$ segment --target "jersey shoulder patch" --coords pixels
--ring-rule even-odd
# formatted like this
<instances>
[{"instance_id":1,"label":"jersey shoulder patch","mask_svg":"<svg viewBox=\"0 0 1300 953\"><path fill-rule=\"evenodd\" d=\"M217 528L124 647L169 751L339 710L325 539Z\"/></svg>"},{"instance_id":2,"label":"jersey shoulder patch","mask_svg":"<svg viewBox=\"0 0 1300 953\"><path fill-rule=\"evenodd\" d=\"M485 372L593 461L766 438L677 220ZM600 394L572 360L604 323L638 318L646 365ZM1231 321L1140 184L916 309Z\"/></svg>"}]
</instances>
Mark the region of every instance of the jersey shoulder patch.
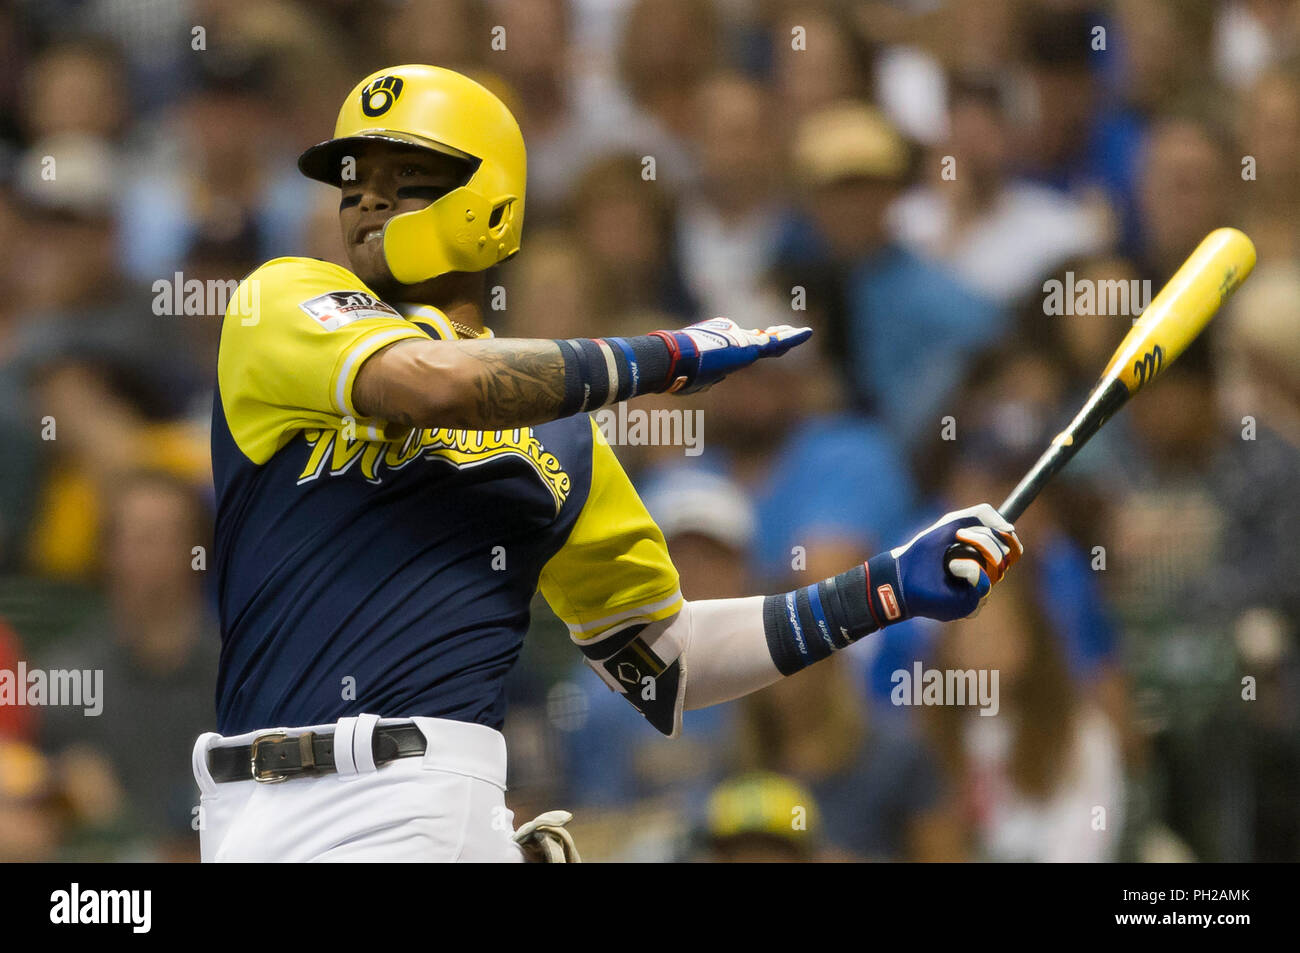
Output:
<instances>
[{"instance_id":1,"label":"jersey shoulder patch","mask_svg":"<svg viewBox=\"0 0 1300 953\"><path fill-rule=\"evenodd\" d=\"M427 331L406 320L397 309L383 301L347 268L317 259L285 256L263 264L244 280L245 287L227 309L218 354L218 387L223 411L236 446L253 464L262 465L299 430L341 427L348 423L382 432L383 423L364 419L350 401L356 376L369 356L399 340L429 337Z\"/></svg>"},{"instance_id":2,"label":"jersey shoulder patch","mask_svg":"<svg viewBox=\"0 0 1300 953\"><path fill-rule=\"evenodd\" d=\"M325 293L298 303L298 307L327 330L332 331L351 323L368 318L383 317L402 318L399 312L368 292L344 289Z\"/></svg>"}]
</instances>

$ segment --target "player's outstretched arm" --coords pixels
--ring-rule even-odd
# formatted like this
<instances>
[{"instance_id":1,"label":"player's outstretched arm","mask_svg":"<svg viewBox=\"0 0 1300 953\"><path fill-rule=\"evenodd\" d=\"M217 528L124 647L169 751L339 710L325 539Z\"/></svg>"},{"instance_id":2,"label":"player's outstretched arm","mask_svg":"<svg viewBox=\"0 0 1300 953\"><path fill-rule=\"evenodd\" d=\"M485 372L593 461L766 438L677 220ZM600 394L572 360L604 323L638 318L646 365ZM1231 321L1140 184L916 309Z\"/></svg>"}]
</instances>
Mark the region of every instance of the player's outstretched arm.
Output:
<instances>
[{"instance_id":1,"label":"player's outstretched arm","mask_svg":"<svg viewBox=\"0 0 1300 953\"><path fill-rule=\"evenodd\" d=\"M678 732L682 711L721 703L761 689L818 661L885 626L917 615L948 622L971 614L1024 551L1013 527L988 503L948 514L904 545L878 555L833 578L780 595L689 602L672 618L582 648L595 668L607 667L608 651L641 659L654 658L656 671L676 672L676 692L646 692L641 684L624 686L625 697L664 733ZM952 566L956 579L945 570L945 550L955 542L969 543L978 558L954 560Z\"/></svg>"},{"instance_id":2,"label":"player's outstretched arm","mask_svg":"<svg viewBox=\"0 0 1300 953\"><path fill-rule=\"evenodd\" d=\"M363 415L407 427L443 427L484 430L538 424L651 393L690 393L702 390L761 358L778 356L808 339L811 329L782 326L749 332L726 318L716 318L676 331L657 331L638 337L597 339L495 339L464 341L403 340L371 356L358 372L352 394L354 407Z\"/></svg>"},{"instance_id":3,"label":"player's outstretched arm","mask_svg":"<svg viewBox=\"0 0 1300 953\"><path fill-rule=\"evenodd\" d=\"M917 616L948 622L971 615L1024 550L1013 528L989 503L946 514L904 545L878 555L840 575L784 594L760 597L761 622L743 624L738 613L730 626L720 624L735 610L706 601L690 604L692 631L688 646L690 676L684 706L690 709L705 707L746 694L802 669L888 625ZM945 569L945 549L955 542L968 543L979 558L954 560L951 575ZM718 644L711 632L726 632L729 645ZM755 657L748 671L738 672L746 655Z\"/></svg>"}]
</instances>

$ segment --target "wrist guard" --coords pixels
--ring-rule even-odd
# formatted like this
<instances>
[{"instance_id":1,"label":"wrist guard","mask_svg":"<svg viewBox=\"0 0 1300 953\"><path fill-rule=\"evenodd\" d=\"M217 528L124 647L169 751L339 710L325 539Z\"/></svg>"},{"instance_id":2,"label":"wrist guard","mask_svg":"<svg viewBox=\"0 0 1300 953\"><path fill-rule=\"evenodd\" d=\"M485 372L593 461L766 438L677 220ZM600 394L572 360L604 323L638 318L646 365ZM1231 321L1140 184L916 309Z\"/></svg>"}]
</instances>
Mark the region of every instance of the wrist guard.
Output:
<instances>
[{"instance_id":1,"label":"wrist guard","mask_svg":"<svg viewBox=\"0 0 1300 953\"><path fill-rule=\"evenodd\" d=\"M662 392L670 387L676 358L663 338L655 334L625 338L556 340L565 361L565 397L559 413L561 417L593 410L644 394Z\"/></svg>"},{"instance_id":2,"label":"wrist guard","mask_svg":"<svg viewBox=\"0 0 1300 953\"><path fill-rule=\"evenodd\" d=\"M788 676L879 629L907 617L902 598L897 561L888 551L841 574L784 594L767 596L764 601L763 614L768 648L777 670Z\"/></svg>"}]
</instances>

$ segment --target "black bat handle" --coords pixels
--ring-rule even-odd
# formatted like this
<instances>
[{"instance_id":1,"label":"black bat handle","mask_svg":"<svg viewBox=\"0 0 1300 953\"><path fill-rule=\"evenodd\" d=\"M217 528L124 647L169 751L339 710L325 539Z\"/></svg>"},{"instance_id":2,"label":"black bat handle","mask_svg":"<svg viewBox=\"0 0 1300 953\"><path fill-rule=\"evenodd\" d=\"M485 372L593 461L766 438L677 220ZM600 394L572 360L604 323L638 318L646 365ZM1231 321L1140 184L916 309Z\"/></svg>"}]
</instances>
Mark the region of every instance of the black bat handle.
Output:
<instances>
[{"instance_id":1,"label":"black bat handle","mask_svg":"<svg viewBox=\"0 0 1300 953\"><path fill-rule=\"evenodd\" d=\"M1120 379L1114 376L1105 378L1093 389L1084 405L1064 432L1057 437L997 510L1008 522L1015 523L1047 483L1127 400L1130 393ZM944 551L944 566L952 576L950 565L955 558L976 558L977 552L967 544L955 542Z\"/></svg>"}]
</instances>

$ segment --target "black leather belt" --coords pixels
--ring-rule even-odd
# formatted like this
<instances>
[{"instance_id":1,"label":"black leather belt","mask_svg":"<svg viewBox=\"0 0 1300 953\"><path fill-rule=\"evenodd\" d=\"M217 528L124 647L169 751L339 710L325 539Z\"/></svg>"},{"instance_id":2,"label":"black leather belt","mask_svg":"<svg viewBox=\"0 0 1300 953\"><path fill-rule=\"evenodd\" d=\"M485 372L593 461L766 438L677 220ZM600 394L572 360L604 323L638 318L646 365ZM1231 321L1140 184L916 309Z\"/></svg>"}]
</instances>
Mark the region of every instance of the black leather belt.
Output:
<instances>
[{"instance_id":1,"label":"black leather belt","mask_svg":"<svg viewBox=\"0 0 1300 953\"><path fill-rule=\"evenodd\" d=\"M337 771L333 747L334 733L305 733L296 737L288 737L285 733L270 732L257 738L249 745L211 748L207 753L209 771L216 782L228 782L252 780L264 783L280 782L299 775L333 773ZM376 767L400 758L424 755L426 748L425 736L415 724L391 726L377 726L372 733L372 750Z\"/></svg>"}]
</instances>

